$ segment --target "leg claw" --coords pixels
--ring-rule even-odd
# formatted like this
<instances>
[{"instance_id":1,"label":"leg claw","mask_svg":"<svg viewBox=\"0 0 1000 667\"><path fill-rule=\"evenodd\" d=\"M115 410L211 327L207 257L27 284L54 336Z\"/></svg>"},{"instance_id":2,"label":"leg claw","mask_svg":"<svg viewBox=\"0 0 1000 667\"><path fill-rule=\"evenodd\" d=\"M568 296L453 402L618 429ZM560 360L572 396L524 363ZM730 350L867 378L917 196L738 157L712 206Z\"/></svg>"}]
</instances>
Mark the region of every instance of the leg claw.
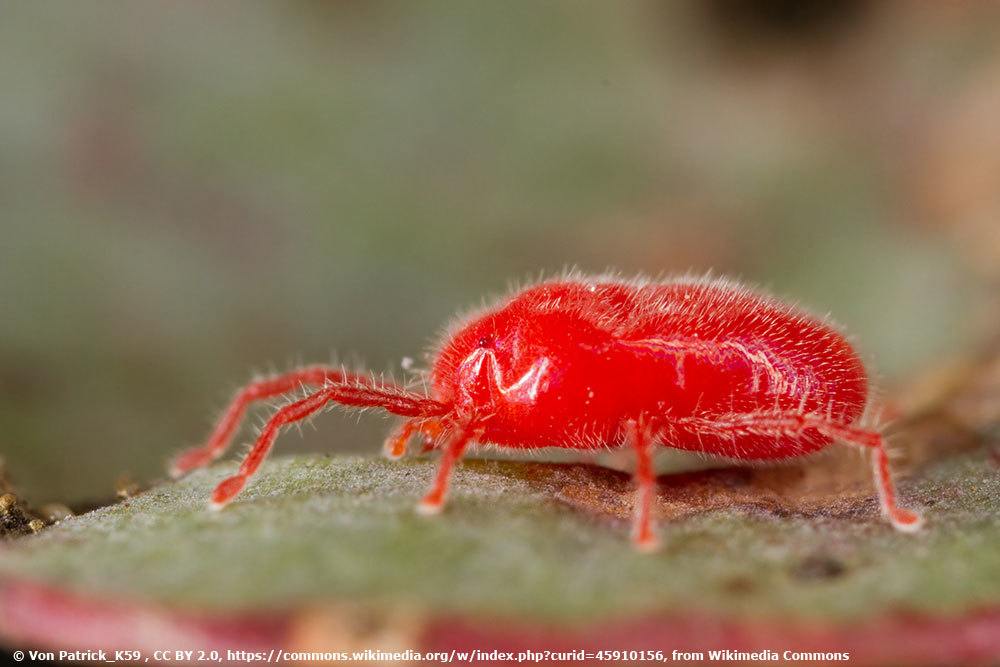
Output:
<instances>
[{"instance_id":1,"label":"leg claw","mask_svg":"<svg viewBox=\"0 0 1000 667\"><path fill-rule=\"evenodd\" d=\"M895 529L901 532L914 533L920 530L923 525L923 518L918 514L912 511L904 509L897 509L889 517L891 523Z\"/></svg>"}]
</instances>

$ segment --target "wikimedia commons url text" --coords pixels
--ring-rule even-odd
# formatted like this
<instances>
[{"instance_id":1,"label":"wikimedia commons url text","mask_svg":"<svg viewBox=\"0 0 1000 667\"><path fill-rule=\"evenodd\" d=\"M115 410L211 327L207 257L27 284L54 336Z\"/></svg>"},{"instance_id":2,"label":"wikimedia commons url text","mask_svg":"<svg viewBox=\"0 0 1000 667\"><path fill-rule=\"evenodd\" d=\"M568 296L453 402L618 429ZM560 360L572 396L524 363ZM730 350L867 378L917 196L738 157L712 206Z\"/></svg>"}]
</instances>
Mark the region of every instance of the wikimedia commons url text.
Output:
<instances>
[{"instance_id":1,"label":"wikimedia commons url text","mask_svg":"<svg viewBox=\"0 0 1000 667\"><path fill-rule=\"evenodd\" d=\"M811 652L791 650L773 650L741 651L725 649L701 651L619 650L528 650L511 652L476 649L469 650L427 651L408 650L392 651L370 649L358 651L298 651L274 649L266 651L224 650L165 650L152 651L104 650L57 651L13 650L12 657L18 662L51 661L97 663L114 663L193 664L197 663L250 664L290 664L343 662L412 664L421 662L445 664L508 663L521 664L622 662L679 663L755 662L768 663L795 662L850 662L850 652Z\"/></svg>"}]
</instances>

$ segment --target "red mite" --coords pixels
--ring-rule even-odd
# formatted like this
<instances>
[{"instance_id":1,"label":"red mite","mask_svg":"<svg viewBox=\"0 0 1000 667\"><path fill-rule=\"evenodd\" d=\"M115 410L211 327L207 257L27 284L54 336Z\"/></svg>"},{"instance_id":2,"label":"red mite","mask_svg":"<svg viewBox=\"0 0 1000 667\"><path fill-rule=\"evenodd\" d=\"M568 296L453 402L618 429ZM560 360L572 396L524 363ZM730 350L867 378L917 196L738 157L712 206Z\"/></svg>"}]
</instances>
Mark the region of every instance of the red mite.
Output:
<instances>
[{"instance_id":1,"label":"red mite","mask_svg":"<svg viewBox=\"0 0 1000 667\"><path fill-rule=\"evenodd\" d=\"M512 449L555 447L582 450L629 447L635 452L637 495L632 539L637 547L648 550L657 544L650 517L656 482L651 463L651 449L661 445L747 462L784 459L809 454L838 440L871 450L882 511L898 530L918 530L921 516L897 506L882 435L858 424L868 400L868 378L863 364L844 337L828 325L788 305L729 281L688 278L660 281L574 276L534 285L455 325L433 359L430 396L338 369L312 366L251 384L238 393L204 446L182 453L171 469L175 477L207 464L223 454L248 406L254 401L284 394L305 384L315 387L314 393L281 407L268 421L236 474L220 483L211 497L215 509L228 505L258 469L283 426L305 419L331 403L353 408L377 407L407 419L387 438L386 454L393 459L405 455L411 436L423 435L426 448L443 450L435 482L418 507L421 513L437 513L443 506L452 470L472 441Z\"/></svg>"}]
</instances>

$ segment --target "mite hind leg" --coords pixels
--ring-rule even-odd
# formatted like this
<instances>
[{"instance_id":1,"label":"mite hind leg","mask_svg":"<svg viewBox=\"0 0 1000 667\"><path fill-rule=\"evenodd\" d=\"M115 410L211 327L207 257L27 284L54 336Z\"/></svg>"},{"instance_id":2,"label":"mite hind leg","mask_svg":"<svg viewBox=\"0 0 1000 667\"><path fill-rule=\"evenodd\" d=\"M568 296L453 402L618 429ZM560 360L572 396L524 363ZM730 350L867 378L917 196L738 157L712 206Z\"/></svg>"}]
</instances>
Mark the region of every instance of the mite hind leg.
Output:
<instances>
[{"instance_id":1,"label":"mite hind leg","mask_svg":"<svg viewBox=\"0 0 1000 667\"><path fill-rule=\"evenodd\" d=\"M872 449L872 464L875 482L883 514L897 530L905 532L914 532L920 529L923 523L921 515L911 510L901 507L897 503L897 494L892 478L884 438L880 433L832 423L816 427L819 431L831 437L845 441L855 445Z\"/></svg>"},{"instance_id":2,"label":"mite hind leg","mask_svg":"<svg viewBox=\"0 0 1000 667\"><path fill-rule=\"evenodd\" d=\"M652 524L652 514L656 491L656 478L653 471L651 450L655 443L649 429L637 422L630 422L628 426L628 435L630 443L636 454L636 468L634 477L636 484L635 506L632 530L632 543L639 551L648 552L655 550L660 544Z\"/></svg>"},{"instance_id":3,"label":"mite hind leg","mask_svg":"<svg viewBox=\"0 0 1000 667\"><path fill-rule=\"evenodd\" d=\"M884 440L880 433L837 422L829 418L817 415L807 415L791 412L772 412L768 413L742 414L713 419L685 419L684 424L690 428L735 437L754 435L778 438L803 436L810 429L832 439L871 449L874 477L882 511L896 529L905 532L914 532L921 527L923 520L919 514L898 505L896 492L891 475Z\"/></svg>"}]
</instances>

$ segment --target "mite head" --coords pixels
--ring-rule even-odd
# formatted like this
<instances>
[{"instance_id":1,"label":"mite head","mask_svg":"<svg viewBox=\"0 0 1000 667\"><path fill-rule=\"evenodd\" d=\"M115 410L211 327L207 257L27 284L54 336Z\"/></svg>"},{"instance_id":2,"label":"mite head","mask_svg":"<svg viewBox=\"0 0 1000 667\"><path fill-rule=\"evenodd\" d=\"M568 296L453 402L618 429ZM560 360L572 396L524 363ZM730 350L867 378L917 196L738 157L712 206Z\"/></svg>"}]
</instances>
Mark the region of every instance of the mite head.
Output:
<instances>
[{"instance_id":1,"label":"mite head","mask_svg":"<svg viewBox=\"0 0 1000 667\"><path fill-rule=\"evenodd\" d=\"M598 353L603 335L577 316L563 312L539 312L516 302L469 322L446 342L434 366L433 383L439 399L453 404L457 412L484 418L494 414L521 412L535 408L558 394L563 397L568 388L567 382L591 365L588 360Z\"/></svg>"}]
</instances>

